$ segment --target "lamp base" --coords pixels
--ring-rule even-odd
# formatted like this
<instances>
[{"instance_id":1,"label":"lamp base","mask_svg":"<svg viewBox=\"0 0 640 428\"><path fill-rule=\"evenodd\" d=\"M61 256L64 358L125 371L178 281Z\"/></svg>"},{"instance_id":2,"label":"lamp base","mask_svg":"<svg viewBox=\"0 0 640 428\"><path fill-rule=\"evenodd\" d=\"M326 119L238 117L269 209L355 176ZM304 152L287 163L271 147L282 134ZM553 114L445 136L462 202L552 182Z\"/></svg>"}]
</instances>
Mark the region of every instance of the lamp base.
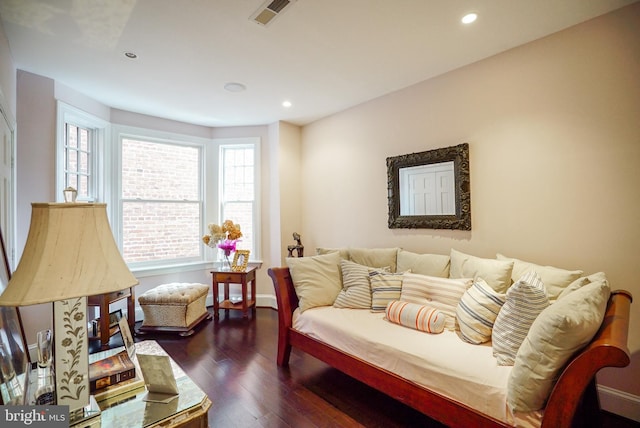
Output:
<instances>
[{"instance_id":1,"label":"lamp base","mask_svg":"<svg viewBox=\"0 0 640 428\"><path fill-rule=\"evenodd\" d=\"M87 306L87 297L81 297L54 302L54 354L56 389L56 399L58 405L68 405L70 415L74 415L77 411L82 411L90 402L89 398L88 345L86 318Z\"/></svg>"},{"instance_id":2,"label":"lamp base","mask_svg":"<svg viewBox=\"0 0 640 428\"><path fill-rule=\"evenodd\" d=\"M89 404L86 406L70 413L69 428L97 428L101 426L101 411L93 395L91 395Z\"/></svg>"}]
</instances>

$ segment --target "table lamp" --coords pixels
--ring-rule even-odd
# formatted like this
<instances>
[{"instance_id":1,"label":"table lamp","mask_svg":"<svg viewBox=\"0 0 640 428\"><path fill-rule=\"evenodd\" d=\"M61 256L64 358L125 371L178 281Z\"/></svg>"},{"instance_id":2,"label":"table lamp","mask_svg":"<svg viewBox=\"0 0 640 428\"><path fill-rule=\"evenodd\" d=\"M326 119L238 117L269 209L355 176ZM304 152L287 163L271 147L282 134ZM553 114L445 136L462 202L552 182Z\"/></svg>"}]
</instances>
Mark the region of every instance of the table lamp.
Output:
<instances>
[{"instance_id":1,"label":"table lamp","mask_svg":"<svg viewBox=\"0 0 640 428\"><path fill-rule=\"evenodd\" d=\"M90 402L88 366L87 296L117 292L139 283L127 267L115 242L107 217L106 204L96 203L33 203L30 229L22 257L16 270L0 298L0 306L25 306L53 302L54 353L57 405L69 405L71 422L80 417Z\"/></svg>"}]
</instances>

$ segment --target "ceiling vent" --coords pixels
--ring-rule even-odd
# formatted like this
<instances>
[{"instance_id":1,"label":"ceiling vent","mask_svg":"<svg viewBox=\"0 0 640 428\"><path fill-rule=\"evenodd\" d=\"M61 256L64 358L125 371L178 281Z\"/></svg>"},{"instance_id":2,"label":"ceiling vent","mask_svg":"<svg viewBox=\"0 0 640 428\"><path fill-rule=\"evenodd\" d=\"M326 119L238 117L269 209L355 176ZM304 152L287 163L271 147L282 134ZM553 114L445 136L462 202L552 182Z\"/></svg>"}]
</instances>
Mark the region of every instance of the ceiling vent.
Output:
<instances>
[{"instance_id":1,"label":"ceiling vent","mask_svg":"<svg viewBox=\"0 0 640 428\"><path fill-rule=\"evenodd\" d=\"M282 14L290 5L297 0L266 0L251 17L250 19L259 24L263 26L269 25L274 19Z\"/></svg>"}]
</instances>

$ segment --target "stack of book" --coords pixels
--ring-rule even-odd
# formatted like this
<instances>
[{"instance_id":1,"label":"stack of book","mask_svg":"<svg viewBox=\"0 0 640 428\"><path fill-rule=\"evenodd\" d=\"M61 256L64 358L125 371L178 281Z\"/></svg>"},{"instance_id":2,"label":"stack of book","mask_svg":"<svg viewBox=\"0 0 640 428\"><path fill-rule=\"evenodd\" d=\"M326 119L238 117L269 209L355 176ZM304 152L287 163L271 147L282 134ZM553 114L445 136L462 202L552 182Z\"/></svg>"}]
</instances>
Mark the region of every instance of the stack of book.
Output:
<instances>
[{"instance_id":1,"label":"stack of book","mask_svg":"<svg viewBox=\"0 0 640 428\"><path fill-rule=\"evenodd\" d=\"M98 401L144 385L144 383L136 374L136 367L129 357L126 351L122 351L118 353L101 359L94 362L89 365L89 369L90 391Z\"/></svg>"}]
</instances>

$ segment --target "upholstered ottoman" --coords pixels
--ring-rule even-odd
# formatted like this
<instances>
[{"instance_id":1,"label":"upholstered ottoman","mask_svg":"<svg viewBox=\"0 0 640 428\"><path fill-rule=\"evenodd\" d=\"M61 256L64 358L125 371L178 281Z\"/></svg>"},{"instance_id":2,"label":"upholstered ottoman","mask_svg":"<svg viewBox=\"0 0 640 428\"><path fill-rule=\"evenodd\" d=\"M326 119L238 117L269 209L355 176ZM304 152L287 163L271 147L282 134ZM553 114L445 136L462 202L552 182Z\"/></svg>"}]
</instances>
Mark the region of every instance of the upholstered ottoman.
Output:
<instances>
[{"instance_id":1,"label":"upholstered ottoman","mask_svg":"<svg viewBox=\"0 0 640 428\"><path fill-rule=\"evenodd\" d=\"M196 283L172 283L160 285L147 291L137 298L144 315L144 320L138 332L143 333L151 331L179 332L181 336L188 336L194 333L193 328L202 321L211 317L206 308L205 303L209 288L208 285Z\"/></svg>"}]
</instances>

